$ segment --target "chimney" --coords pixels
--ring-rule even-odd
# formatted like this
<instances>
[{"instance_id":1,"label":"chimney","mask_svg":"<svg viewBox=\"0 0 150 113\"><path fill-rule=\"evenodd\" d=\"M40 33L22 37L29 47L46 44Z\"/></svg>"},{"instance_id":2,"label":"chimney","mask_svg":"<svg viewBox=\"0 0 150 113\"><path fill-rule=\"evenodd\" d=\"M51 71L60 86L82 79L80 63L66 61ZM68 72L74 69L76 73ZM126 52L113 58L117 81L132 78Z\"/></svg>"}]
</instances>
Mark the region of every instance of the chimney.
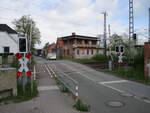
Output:
<instances>
[{"instance_id":1,"label":"chimney","mask_svg":"<svg viewBox=\"0 0 150 113\"><path fill-rule=\"evenodd\" d=\"M72 36L75 36L76 35L74 31L72 34Z\"/></svg>"}]
</instances>

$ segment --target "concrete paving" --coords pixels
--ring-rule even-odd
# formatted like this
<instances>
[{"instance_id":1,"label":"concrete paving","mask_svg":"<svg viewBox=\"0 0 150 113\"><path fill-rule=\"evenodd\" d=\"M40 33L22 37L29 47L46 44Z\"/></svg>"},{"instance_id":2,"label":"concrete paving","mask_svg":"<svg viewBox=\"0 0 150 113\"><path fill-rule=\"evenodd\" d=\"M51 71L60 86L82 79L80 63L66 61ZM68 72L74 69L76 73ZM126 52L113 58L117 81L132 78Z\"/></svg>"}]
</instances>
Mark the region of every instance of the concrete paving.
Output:
<instances>
[{"instance_id":1,"label":"concrete paving","mask_svg":"<svg viewBox=\"0 0 150 113\"><path fill-rule=\"evenodd\" d=\"M29 101L24 102L15 104L3 105L0 106L0 113L81 113L72 108L74 103L72 98L71 97L71 96L66 95L60 92L54 81L51 78L45 67L45 65L44 63L48 62L47 61L40 58L36 60L38 61L38 63L36 67L37 73L38 73L39 83L38 82L39 95L38 97L33 99Z\"/></svg>"}]
</instances>

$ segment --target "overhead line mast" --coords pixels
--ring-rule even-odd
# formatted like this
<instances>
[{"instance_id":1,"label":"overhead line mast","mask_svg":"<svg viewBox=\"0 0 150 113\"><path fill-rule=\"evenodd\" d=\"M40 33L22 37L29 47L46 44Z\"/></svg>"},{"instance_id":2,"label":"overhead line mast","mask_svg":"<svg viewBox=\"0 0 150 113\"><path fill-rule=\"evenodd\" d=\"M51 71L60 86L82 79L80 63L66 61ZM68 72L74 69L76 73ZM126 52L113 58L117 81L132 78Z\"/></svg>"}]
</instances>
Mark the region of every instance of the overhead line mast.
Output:
<instances>
[{"instance_id":1,"label":"overhead line mast","mask_svg":"<svg viewBox=\"0 0 150 113\"><path fill-rule=\"evenodd\" d=\"M104 54L107 55L107 46L106 39L107 41L106 37L107 39L107 35L106 31L107 33L106 28L107 28L106 23L106 18L107 14L106 11L101 14L104 14L104 32L103 37L104 35L103 39L104 37L104 47L105 51L104 49Z\"/></svg>"},{"instance_id":2,"label":"overhead line mast","mask_svg":"<svg viewBox=\"0 0 150 113\"><path fill-rule=\"evenodd\" d=\"M149 9L149 24L148 33L149 34L148 37L149 35L148 39L149 37L148 42L150 42L150 7Z\"/></svg>"},{"instance_id":3,"label":"overhead line mast","mask_svg":"<svg viewBox=\"0 0 150 113\"><path fill-rule=\"evenodd\" d=\"M133 8L133 0L129 0L129 63L131 63L131 60L134 60L130 57L134 55L130 55L132 54L131 50L134 46L135 42L133 45L133 40L136 41L133 39L134 31L134 21Z\"/></svg>"}]
</instances>

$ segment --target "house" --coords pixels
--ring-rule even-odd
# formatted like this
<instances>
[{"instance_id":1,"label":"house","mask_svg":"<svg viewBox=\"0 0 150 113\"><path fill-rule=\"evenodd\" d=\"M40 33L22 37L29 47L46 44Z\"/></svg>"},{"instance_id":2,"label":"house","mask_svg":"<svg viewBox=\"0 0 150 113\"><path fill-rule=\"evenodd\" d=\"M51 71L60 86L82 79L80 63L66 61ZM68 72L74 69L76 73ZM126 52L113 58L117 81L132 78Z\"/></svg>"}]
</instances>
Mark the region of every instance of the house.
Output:
<instances>
[{"instance_id":1,"label":"house","mask_svg":"<svg viewBox=\"0 0 150 113\"><path fill-rule=\"evenodd\" d=\"M104 48L100 48L99 45L98 41L99 41L97 37L93 37L87 36L76 35L75 33L71 33L73 34L69 36L61 37L57 38L57 56L60 58L65 58L63 57L72 58L89 58L98 53L104 54L102 53L104 53Z\"/></svg>"},{"instance_id":2,"label":"house","mask_svg":"<svg viewBox=\"0 0 150 113\"><path fill-rule=\"evenodd\" d=\"M9 25L4 24L0 24L0 53L14 53L14 54L18 52L18 46L17 48L18 40L18 36L17 32L8 26Z\"/></svg>"},{"instance_id":3,"label":"house","mask_svg":"<svg viewBox=\"0 0 150 113\"><path fill-rule=\"evenodd\" d=\"M56 53L56 45L57 44L53 43L49 45L48 49L48 53Z\"/></svg>"}]
</instances>

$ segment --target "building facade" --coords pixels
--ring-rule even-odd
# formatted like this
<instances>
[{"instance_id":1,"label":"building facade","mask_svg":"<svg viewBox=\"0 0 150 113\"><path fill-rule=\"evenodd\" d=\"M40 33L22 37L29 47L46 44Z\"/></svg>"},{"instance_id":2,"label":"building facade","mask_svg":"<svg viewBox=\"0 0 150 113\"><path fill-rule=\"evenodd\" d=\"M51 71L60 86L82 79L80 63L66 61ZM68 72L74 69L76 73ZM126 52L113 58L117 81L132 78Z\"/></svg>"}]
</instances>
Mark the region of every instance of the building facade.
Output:
<instances>
[{"instance_id":1,"label":"building facade","mask_svg":"<svg viewBox=\"0 0 150 113\"><path fill-rule=\"evenodd\" d=\"M9 25L4 24L0 24L0 53L14 53L14 54L18 52L18 36L17 32L8 26Z\"/></svg>"},{"instance_id":2,"label":"building facade","mask_svg":"<svg viewBox=\"0 0 150 113\"><path fill-rule=\"evenodd\" d=\"M99 53L103 54L104 50L104 48L101 48L99 47L98 38L96 37L85 36L77 35L74 33L72 33L72 35L64 37L61 37L57 39L57 56L60 58L90 58L96 54Z\"/></svg>"},{"instance_id":3,"label":"building facade","mask_svg":"<svg viewBox=\"0 0 150 113\"><path fill-rule=\"evenodd\" d=\"M56 45L57 44L53 43L49 45L48 49L48 53L56 53Z\"/></svg>"}]
</instances>

